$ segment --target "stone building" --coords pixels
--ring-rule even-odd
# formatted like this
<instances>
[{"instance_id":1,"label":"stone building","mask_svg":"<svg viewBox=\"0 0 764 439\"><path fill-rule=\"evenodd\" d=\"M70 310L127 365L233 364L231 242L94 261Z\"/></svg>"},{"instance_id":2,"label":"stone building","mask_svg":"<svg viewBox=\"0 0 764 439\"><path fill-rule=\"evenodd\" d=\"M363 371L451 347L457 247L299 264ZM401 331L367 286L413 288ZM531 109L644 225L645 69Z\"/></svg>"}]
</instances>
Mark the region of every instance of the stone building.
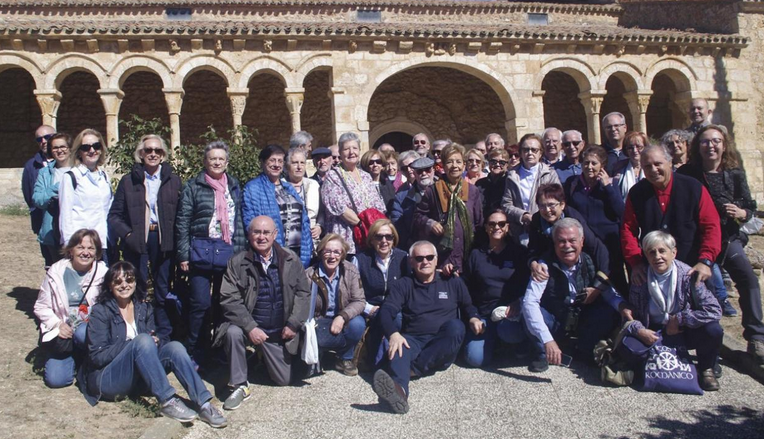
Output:
<instances>
[{"instance_id":1,"label":"stone building","mask_svg":"<svg viewBox=\"0 0 764 439\"><path fill-rule=\"evenodd\" d=\"M286 144L290 133L302 129L313 133L317 144L331 144L343 131L358 131L366 147L389 139L401 149L414 132L470 144L495 131L512 141L548 126L582 131L589 142L601 142L600 117L613 110L625 113L629 127L657 137L669 128L688 126L686 112L691 98L700 97L710 100L716 122L728 125L742 151L751 186L759 201L764 201L764 175L756 135L759 120L764 120L764 94L755 84L764 84L764 2L757 0L589 0L548 2L437 0L0 0L0 203L19 202L19 168L35 149L31 133L41 121L73 134L86 127L100 129L110 141L119 138L119 120L135 113L145 118L160 117L172 128L172 146L194 142L209 124L220 130L243 124L258 129L261 142Z\"/></svg>"}]
</instances>

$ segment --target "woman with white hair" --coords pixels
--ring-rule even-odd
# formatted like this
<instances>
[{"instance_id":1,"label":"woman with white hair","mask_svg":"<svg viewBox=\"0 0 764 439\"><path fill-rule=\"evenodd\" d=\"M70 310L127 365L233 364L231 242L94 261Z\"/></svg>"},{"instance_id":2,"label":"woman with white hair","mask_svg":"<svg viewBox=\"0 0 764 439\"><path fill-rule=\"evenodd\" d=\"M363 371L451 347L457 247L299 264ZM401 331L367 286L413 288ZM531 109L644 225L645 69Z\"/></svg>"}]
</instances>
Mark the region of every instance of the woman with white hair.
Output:
<instances>
[{"instance_id":1,"label":"woman with white hair","mask_svg":"<svg viewBox=\"0 0 764 439\"><path fill-rule=\"evenodd\" d=\"M132 263L144 283L151 278L154 289L155 310L154 314L158 337L168 340L173 329L165 308L165 299L169 290L171 268L174 264L175 241L174 237L175 221L181 187L181 181L167 160L169 154L166 143L159 135L147 134L142 137L136 146L134 154L135 164L130 174L123 176L118 185L108 217L108 224L112 233L121 240L124 260Z\"/></svg>"},{"instance_id":2,"label":"woman with white hair","mask_svg":"<svg viewBox=\"0 0 764 439\"><path fill-rule=\"evenodd\" d=\"M723 330L719 323L722 313L720 306L713 294L707 290L703 282L693 286L692 267L676 259L677 252L676 241L670 234L659 230L648 233L642 240L642 248L649 265L646 282L641 285L632 284L629 296L629 300L636 322L629 326L628 332L647 345L651 345L658 340L657 331L661 331L664 338L683 333L687 349L697 349L697 364L701 388L707 391L719 390L719 384L714 373L714 367L722 344Z\"/></svg>"}]
</instances>

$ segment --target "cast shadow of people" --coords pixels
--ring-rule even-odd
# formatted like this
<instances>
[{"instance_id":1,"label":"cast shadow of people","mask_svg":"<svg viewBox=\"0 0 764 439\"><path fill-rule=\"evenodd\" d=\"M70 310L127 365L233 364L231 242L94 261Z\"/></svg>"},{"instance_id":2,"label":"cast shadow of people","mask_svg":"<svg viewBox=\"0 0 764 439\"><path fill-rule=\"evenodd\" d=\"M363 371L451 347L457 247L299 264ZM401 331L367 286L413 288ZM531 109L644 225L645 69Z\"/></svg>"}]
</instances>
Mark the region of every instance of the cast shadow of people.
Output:
<instances>
[{"instance_id":1,"label":"cast shadow of people","mask_svg":"<svg viewBox=\"0 0 764 439\"><path fill-rule=\"evenodd\" d=\"M14 287L13 290L8 293L7 296L16 300L16 309L25 313L29 319L35 319L34 311L33 311L35 302L36 302L39 290L26 287Z\"/></svg>"}]
</instances>

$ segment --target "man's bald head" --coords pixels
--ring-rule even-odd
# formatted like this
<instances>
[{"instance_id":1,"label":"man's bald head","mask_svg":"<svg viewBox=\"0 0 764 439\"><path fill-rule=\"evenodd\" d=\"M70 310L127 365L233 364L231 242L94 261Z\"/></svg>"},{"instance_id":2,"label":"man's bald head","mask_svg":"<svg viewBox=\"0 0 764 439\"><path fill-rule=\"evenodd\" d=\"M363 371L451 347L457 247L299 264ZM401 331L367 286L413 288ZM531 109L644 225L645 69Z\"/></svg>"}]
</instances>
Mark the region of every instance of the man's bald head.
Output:
<instances>
[{"instance_id":1,"label":"man's bald head","mask_svg":"<svg viewBox=\"0 0 764 439\"><path fill-rule=\"evenodd\" d=\"M278 234L274 221L268 216L260 215L262 216L255 217L249 224L247 228L248 239L253 249L262 256L266 256L270 255L273 244Z\"/></svg>"}]
</instances>

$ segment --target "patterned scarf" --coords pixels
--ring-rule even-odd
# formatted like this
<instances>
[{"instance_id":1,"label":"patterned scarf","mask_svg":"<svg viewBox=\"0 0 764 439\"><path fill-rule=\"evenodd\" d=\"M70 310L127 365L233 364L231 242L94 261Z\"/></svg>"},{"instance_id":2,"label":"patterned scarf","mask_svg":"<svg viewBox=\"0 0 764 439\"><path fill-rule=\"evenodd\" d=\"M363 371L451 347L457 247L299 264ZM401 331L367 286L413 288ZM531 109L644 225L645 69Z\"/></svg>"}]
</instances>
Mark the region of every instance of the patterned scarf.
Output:
<instances>
[{"instance_id":1,"label":"patterned scarf","mask_svg":"<svg viewBox=\"0 0 764 439\"><path fill-rule=\"evenodd\" d=\"M441 240L439 245L448 250L453 250L453 243L455 227L455 221L457 214L462 225L464 242L463 251L463 255L466 259L471 248L473 236L472 224L469 217L466 204L468 198L469 184L465 184L464 180L460 179L453 191L448 186L445 180L440 180L434 185L440 202L442 211L447 213L447 220Z\"/></svg>"},{"instance_id":2,"label":"patterned scarf","mask_svg":"<svg viewBox=\"0 0 764 439\"><path fill-rule=\"evenodd\" d=\"M215 179L205 172L205 181L214 189L216 217L220 223L222 238L226 243L231 244L231 231L229 225L228 205L225 195L227 187L227 174L224 173L220 179Z\"/></svg>"}]
</instances>

